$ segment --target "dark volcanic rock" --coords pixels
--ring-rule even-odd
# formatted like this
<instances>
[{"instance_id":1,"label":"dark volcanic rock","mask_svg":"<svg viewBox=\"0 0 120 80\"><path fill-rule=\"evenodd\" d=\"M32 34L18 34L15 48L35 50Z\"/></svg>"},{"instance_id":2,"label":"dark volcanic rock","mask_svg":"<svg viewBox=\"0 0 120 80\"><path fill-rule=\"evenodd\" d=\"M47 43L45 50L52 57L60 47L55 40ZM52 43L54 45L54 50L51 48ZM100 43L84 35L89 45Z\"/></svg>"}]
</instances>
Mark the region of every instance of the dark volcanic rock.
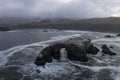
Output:
<instances>
[{"instance_id":1,"label":"dark volcanic rock","mask_svg":"<svg viewBox=\"0 0 120 80\"><path fill-rule=\"evenodd\" d=\"M102 45L101 48L102 48L102 52L105 54L112 55L110 56L115 55L117 54L113 52L106 46L108 45Z\"/></svg>"},{"instance_id":2,"label":"dark volcanic rock","mask_svg":"<svg viewBox=\"0 0 120 80\"><path fill-rule=\"evenodd\" d=\"M87 62L88 60L87 54L97 54L99 50L98 48L94 47L94 46L90 41L92 40L79 38L77 37L78 38L70 39L67 41L63 43L60 43L52 44L49 46L45 48L40 52L39 57L38 55L34 63L39 66L45 65L47 62L52 62L52 58L58 60L60 60L61 56L62 58L60 50L64 48L65 48L65 49L67 52L67 58L70 60L74 60L83 62Z\"/></svg>"},{"instance_id":3,"label":"dark volcanic rock","mask_svg":"<svg viewBox=\"0 0 120 80\"><path fill-rule=\"evenodd\" d=\"M52 62L52 57L51 52L52 50L50 46L45 48L40 52L39 57L38 55L34 63L37 65L38 65L42 66L46 64L46 62Z\"/></svg>"},{"instance_id":4,"label":"dark volcanic rock","mask_svg":"<svg viewBox=\"0 0 120 80\"><path fill-rule=\"evenodd\" d=\"M74 44L68 44L66 45L66 49L68 52L68 59L73 60L81 61L84 62L88 61L87 54L86 56L85 48L83 47L79 47Z\"/></svg>"},{"instance_id":5,"label":"dark volcanic rock","mask_svg":"<svg viewBox=\"0 0 120 80\"><path fill-rule=\"evenodd\" d=\"M99 51L99 49L92 44L91 44L89 48L86 50L87 54L97 54Z\"/></svg>"},{"instance_id":6,"label":"dark volcanic rock","mask_svg":"<svg viewBox=\"0 0 120 80\"><path fill-rule=\"evenodd\" d=\"M66 45L63 43L58 43L60 44L51 45L52 51L51 53L53 58L59 60L60 60L60 49L65 48L66 48Z\"/></svg>"},{"instance_id":7,"label":"dark volcanic rock","mask_svg":"<svg viewBox=\"0 0 120 80\"><path fill-rule=\"evenodd\" d=\"M51 62L53 57L53 59L55 59L60 60L61 56L60 55L60 49L65 48L66 48L68 57L68 59L73 60L81 61L84 62L88 61L88 60L85 49L86 48L82 47L81 48L74 44L66 44L60 43L62 44L57 44L44 48L40 53L40 54L36 59L34 63L39 66L42 66L46 64L46 62Z\"/></svg>"}]
</instances>

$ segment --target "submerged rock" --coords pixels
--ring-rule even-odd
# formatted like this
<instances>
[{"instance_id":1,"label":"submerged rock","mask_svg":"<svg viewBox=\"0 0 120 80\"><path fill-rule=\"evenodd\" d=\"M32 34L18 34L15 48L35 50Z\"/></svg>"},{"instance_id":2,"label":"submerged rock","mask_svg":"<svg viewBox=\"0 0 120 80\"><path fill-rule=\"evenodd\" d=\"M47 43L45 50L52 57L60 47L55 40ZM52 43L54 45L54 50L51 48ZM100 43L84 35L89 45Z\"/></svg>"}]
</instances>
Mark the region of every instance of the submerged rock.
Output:
<instances>
[{"instance_id":1,"label":"submerged rock","mask_svg":"<svg viewBox=\"0 0 120 80\"><path fill-rule=\"evenodd\" d=\"M106 35L103 37L108 38L113 38L115 36L111 35Z\"/></svg>"},{"instance_id":2,"label":"submerged rock","mask_svg":"<svg viewBox=\"0 0 120 80\"><path fill-rule=\"evenodd\" d=\"M112 46L108 46L112 49L114 49L114 47Z\"/></svg>"},{"instance_id":3,"label":"submerged rock","mask_svg":"<svg viewBox=\"0 0 120 80\"><path fill-rule=\"evenodd\" d=\"M74 60L78 61L87 62L88 60L87 54L97 54L99 50L98 48L97 50L96 46L95 48L93 44L91 44L91 40L86 38L76 37L78 38L73 38L66 41L62 43L58 42L60 43L53 44L45 48L40 52L39 57L38 55L34 63L39 66L45 65L47 62L52 62L52 58L58 60L60 60L63 55L61 55L61 49L65 49L67 51L63 54L65 54L69 60Z\"/></svg>"},{"instance_id":4,"label":"submerged rock","mask_svg":"<svg viewBox=\"0 0 120 80\"><path fill-rule=\"evenodd\" d=\"M116 37L120 37L120 33L118 33L117 32Z\"/></svg>"},{"instance_id":5,"label":"submerged rock","mask_svg":"<svg viewBox=\"0 0 120 80\"><path fill-rule=\"evenodd\" d=\"M104 44L104 45L101 46L102 50L102 53L107 54L111 56L115 55L117 54L113 52L107 47L108 46Z\"/></svg>"}]
</instances>

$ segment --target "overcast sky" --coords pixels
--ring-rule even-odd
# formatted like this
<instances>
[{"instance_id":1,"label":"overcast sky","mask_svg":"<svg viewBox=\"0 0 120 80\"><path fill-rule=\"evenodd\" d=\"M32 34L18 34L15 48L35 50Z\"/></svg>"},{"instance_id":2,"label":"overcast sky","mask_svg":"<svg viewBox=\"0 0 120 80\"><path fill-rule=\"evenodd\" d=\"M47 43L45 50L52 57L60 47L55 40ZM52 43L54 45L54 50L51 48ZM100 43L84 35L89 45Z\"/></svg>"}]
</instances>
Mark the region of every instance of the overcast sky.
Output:
<instances>
[{"instance_id":1,"label":"overcast sky","mask_svg":"<svg viewBox=\"0 0 120 80\"><path fill-rule=\"evenodd\" d=\"M0 0L0 17L6 16L17 17L15 16L22 17L32 17L49 18L84 18L101 17L105 17L114 16L119 17L120 15L120 0Z\"/></svg>"}]
</instances>

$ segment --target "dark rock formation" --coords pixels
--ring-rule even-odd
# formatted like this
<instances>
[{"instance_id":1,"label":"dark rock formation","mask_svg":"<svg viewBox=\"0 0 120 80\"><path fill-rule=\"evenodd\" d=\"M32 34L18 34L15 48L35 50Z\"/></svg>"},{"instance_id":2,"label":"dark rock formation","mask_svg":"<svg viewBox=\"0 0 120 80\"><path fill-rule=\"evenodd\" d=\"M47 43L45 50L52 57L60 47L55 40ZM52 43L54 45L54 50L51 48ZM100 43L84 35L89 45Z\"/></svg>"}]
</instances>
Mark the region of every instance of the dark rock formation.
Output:
<instances>
[{"instance_id":1,"label":"dark rock formation","mask_svg":"<svg viewBox=\"0 0 120 80\"><path fill-rule=\"evenodd\" d=\"M45 48L40 52L41 56L40 54L36 59L34 63L39 66L42 66L46 64L46 62L51 62L53 57L53 59L55 59L60 60L61 56L60 55L60 49L62 48L66 48L68 57L68 59L73 60L81 61L84 62L88 61L88 60L85 49L83 48L80 49L79 47L74 44L66 44L60 43L62 44L56 44Z\"/></svg>"},{"instance_id":2,"label":"dark rock formation","mask_svg":"<svg viewBox=\"0 0 120 80\"><path fill-rule=\"evenodd\" d=\"M37 65L41 65L42 66L46 64L46 62L52 62L52 58L51 51L52 50L51 47L47 47L45 48L41 51L39 57L38 55L34 63Z\"/></svg>"},{"instance_id":3,"label":"dark rock formation","mask_svg":"<svg viewBox=\"0 0 120 80\"><path fill-rule=\"evenodd\" d=\"M52 50L51 54L54 59L60 60L60 49L62 48L66 48L66 45L64 43L60 43L58 44L53 45L49 46L53 49Z\"/></svg>"},{"instance_id":4,"label":"dark rock formation","mask_svg":"<svg viewBox=\"0 0 120 80\"><path fill-rule=\"evenodd\" d=\"M38 73L42 72L38 69L36 69L36 72Z\"/></svg>"},{"instance_id":5,"label":"dark rock formation","mask_svg":"<svg viewBox=\"0 0 120 80\"><path fill-rule=\"evenodd\" d=\"M98 53L99 51L99 49L92 44L91 44L89 48L86 50L87 54L93 54L94 55Z\"/></svg>"},{"instance_id":6,"label":"dark rock formation","mask_svg":"<svg viewBox=\"0 0 120 80\"><path fill-rule=\"evenodd\" d=\"M51 62L52 60L52 58L58 60L60 60L61 56L60 54L60 50L63 48L65 48L67 52L67 58L70 60L74 60L78 61L87 62L88 60L87 54L97 54L97 53L99 50L90 43L90 40L84 40L80 38L73 38L75 39L71 39L66 42L62 43L51 44L51 45L43 49L40 53L40 54L36 59L34 63L39 66L41 66L46 64L46 62Z\"/></svg>"},{"instance_id":7,"label":"dark rock formation","mask_svg":"<svg viewBox=\"0 0 120 80\"><path fill-rule=\"evenodd\" d=\"M104 45L101 46L102 50L102 53L107 54L111 56L115 55L117 54L113 52L107 47L108 46L104 44Z\"/></svg>"},{"instance_id":8,"label":"dark rock formation","mask_svg":"<svg viewBox=\"0 0 120 80\"><path fill-rule=\"evenodd\" d=\"M68 52L68 59L73 60L81 61L84 62L88 61L88 60L85 49L84 47L79 47L74 44L68 44L66 45L66 49Z\"/></svg>"}]
</instances>

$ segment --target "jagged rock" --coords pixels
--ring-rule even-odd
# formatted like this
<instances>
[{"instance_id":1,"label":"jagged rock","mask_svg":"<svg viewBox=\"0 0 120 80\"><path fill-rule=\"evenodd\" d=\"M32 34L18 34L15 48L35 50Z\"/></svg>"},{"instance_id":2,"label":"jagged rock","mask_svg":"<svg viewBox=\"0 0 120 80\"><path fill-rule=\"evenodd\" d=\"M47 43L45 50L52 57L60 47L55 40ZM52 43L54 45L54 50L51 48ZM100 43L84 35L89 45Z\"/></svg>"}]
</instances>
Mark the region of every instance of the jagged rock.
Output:
<instances>
[{"instance_id":1,"label":"jagged rock","mask_svg":"<svg viewBox=\"0 0 120 80\"><path fill-rule=\"evenodd\" d=\"M107 44L106 46L105 44L101 46L102 50L102 53L107 54L112 56L117 54L113 52L107 47Z\"/></svg>"},{"instance_id":2,"label":"jagged rock","mask_svg":"<svg viewBox=\"0 0 120 80\"><path fill-rule=\"evenodd\" d=\"M55 59L60 60L61 56L60 54L60 50L63 48L65 48L65 49L67 52L67 58L70 60L74 60L78 61L87 62L88 60L87 54L97 54L97 53L99 50L91 44L91 40L90 39L86 39L80 38L77 37L77 38L70 39L63 43L60 43L52 44L49 46L45 48L41 51L39 56L36 58L35 63L37 65L42 66L40 65L45 65L47 61L48 62L51 62L53 57L53 59Z\"/></svg>"},{"instance_id":3,"label":"jagged rock","mask_svg":"<svg viewBox=\"0 0 120 80\"><path fill-rule=\"evenodd\" d=\"M52 62L52 58L59 60L60 60L60 50L61 48L65 48L65 44L61 43L58 44L52 45L51 45L43 49L37 57L34 63L37 65L38 65L42 66L46 64L46 62Z\"/></svg>"},{"instance_id":4,"label":"jagged rock","mask_svg":"<svg viewBox=\"0 0 120 80\"><path fill-rule=\"evenodd\" d=\"M83 47L79 47L74 44L68 44L66 45L66 49L68 52L68 59L73 60L81 61L84 62L88 61L87 54L86 56L85 48Z\"/></svg>"},{"instance_id":5,"label":"jagged rock","mask_svg":"<svg viewBox=\"0 0 120 80\"><path fill-rule=\"evenodd\" d=\"M42 66L46 64L46 62L52 62L52 57L51 50L52 50L50 46L45 48L40 52L39 57L38 55L34 63L37 65L41 65Z\"/></svg>"},{"instance_id":6,"label":"jagged rock","mask_svg":"<svg viewBox=\"0 0 120 80\"><path fill-rule=\"evenodd\" d=\"M52 60L52 58L59 60L60 60L61 56L60 55L60 50L61 48L65 48L67 51L68 59L73 60L81 61L85 62L88 61L87 54L86 56L85 49L81 47L81 49L77 46L73 44L66 44L66 45L62 43L60 44L56 44L45 48L39 53L42 55L37 56L37 57L34 63L39 66L42 66L46 64L46 62L51 62Z\"/></svg>"},{"instance_id":7,"label":"jagged rock","mask_svg":"<svg viewBox=\"0 0 120 80\"><path fill-rule=\"evenodd\" d=\"M49 46L53 49L52 50L51 54L54 59L60 60L60 49L62 48L66 48L66 45L63 43L59 43Z\"/></svg>"},{"instance_id":8,"label":"jagged rock","mask_svg":"<svg viewBox=\"0 0 120 80\"><path fill-rule=\"evenodd\" d=\"M87 54L97 54L99 51L99 49L92 44L91 44L87 50L86 49Z\"/></svg>"}]
</instances>

